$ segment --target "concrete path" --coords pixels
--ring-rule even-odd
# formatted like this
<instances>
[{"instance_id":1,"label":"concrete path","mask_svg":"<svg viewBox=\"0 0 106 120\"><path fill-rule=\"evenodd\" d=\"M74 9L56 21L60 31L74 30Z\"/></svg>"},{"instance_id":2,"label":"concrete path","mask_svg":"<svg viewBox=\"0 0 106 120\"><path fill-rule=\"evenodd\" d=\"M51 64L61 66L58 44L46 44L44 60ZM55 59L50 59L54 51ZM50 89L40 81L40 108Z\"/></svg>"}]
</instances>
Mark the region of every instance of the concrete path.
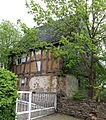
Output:
<instances>
[{"instance_id":1,"label":"concrete path","mask_svg":"<svg viewBox=\"0 0 106 120\"><path fill-rule=\"evenodd\" d=\"M61 114L55 114L45 117L37 119L38 120L79 120L81 119L74 118L70 116Z\"/></svg>"}]
</instances>

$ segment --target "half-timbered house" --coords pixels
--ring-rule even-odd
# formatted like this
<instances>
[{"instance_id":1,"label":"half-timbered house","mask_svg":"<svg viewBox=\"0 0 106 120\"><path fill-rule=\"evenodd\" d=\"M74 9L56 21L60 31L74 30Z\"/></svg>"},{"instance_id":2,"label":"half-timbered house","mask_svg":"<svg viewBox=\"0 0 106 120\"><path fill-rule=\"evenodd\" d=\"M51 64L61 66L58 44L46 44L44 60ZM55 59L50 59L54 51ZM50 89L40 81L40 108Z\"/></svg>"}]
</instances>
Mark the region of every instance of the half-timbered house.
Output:
<instances>
[{"instance_id":1,"label":"half-timbered house","mask_svg":"<svg viewBox=\"0 0 106 120\"><path fill-rule=\"evenodd\" d=\"M13 67L12 69L14 73L18 75L19 80L18 85L18 89L21 90L31 90L39 92L56 92L63 91L63 92L68 94L68 95L72 94L70 93L77 88L77 81L75 77L73 76L68 75L65 77L60 77L56 74L60 69L61 71L62 66L62 62L57 60L53 55L53 51L51 50L48 51L44 49L40 49L39 51L36 51L31 48L31 49L28 50L30 51L28 55L22 54L22 56L14 61L13 63ZM38 34L40 41L53 42L58 48L58 42L56 42L54 37L47 33L43 34L38 33ZM43 30L43 28L41 27L39 28Z\"/></svg>"}]
</instances>

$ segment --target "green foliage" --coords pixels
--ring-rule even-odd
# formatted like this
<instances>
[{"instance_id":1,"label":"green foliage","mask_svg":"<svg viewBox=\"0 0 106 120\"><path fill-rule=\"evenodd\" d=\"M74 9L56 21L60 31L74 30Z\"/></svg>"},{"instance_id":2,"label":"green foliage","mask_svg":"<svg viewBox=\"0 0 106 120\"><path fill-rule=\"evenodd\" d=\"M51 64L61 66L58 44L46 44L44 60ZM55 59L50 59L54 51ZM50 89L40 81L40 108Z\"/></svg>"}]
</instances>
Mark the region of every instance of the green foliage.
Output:
<instances>
[{"instance_id":1,"label":"green foliage","mask_svg":"<svg viewBox=\"0 0 106 120\"><path fill-rule=\"evenodd\" d=\"M21 22L21 20L17 20L17 22L20 27L22 35L21 40L18 42L17 43L15 47L14 47L12 51L11 51L14 56L14 58L20 57L22 54L22 53L27 54L28 54L28 53L30 50L31 49L35 48L34 47L35 42L37 44L39 40L36 36L36 35L38 31L38 29L36 28L31 28L27 27L27 25L26 24Z\"/></svg>"},{"instance_id":2,"label":"green foliage","mask_svg":"<svg viewBox=\"0 0 106 120\"><path fill-rule=\"evenodd\" d=\"M89 98L88 97L87 92L86 92L83 90L79 90L75 91L72 97L74 100L81 100Z\"/></svg>"},{"instance_id":3,"label":"green foliage","mask_svg":"<svg viewBox=\"0 0 106 120\"><path fill-rule=\"evenodd\" d=\"M48 29L49 32L51 27L51 34L54 33L54 36L56 40L60 40L59 44L61 46L59 50L55 47L54 46L55 55L57 55L57 57L61 57L66 61L65 64L65 68L66 68L70 69L74 67L76 69L72 72L76 72L74 74L80 73L81 75L81 70L83 74L82 75L86 78L88 78L89 84L90 93L91 99L93 96L93 91L94 81L99 77L100 79L100 74L99 74L95 76L96 72L97 72L95 68L96 63L102 59L102 62L105 61L106 56L105 52L106 52L103 48L103 45L106 46L106 37L105 30L106 26L105 21L105 13L106 5L104 4L104 0L92 0L90 5L88 2L90 1L86 0L77 0L79 1L71 0L54 0L56 1L50 0L42 0L45 4L46 8L45 9L34 1L35 0L30 0L30 2L26 2L26 6L29 10L28 12L32 14L37 25L43 25L49 26ZM63 37L59 36L63 35Z\"/></svg>"},{"instance_id":4,"label":"green foliage","mask_svg":"<svg viewBox=\"0 0 106 120\"><path fill-rule=\"evenodd\" d=\"M102 90L100 94L100 98L102 102L103 101L106 102L106 88Z\"/></svg>"},{"instance_id":5,"label":"green foliage","mask_svg":"<svg viewBox=\"0 0 106 120\"><path fill-rule=\"evenodd\" d=\"M10 55L11 57L11 52L13 49L14 47L17 51L16 47L17 49L17 42L20 42L21 36L21 34L17 26L13 24L9 21L5 21L3 20L0 25L0 62L2 66L3 67L7 69L8 69L11 62Z\"/></svg>"},{"instance_id":6,"label":"green foliage","mask_svg":"<svg viewBox=\"0 0 106 120\"><path fill-rule=\"evenodd\" d=\"M105 102L106 100L106 98L104 97L106 97L104 93L106 92L106 88L103 86L106 86L106 68L101 62L97 62L95 66L95 74L96 78L95 76L94 87L94 100L97 101L103 101L103 97L104 99Z\"/></svg>"},{"instance_id":7,"label":"green foliage","mask_svg":"<svg viewBox=\"0 0 106 120\"><path fill-rule=\"evenodd\" d=\"M96 86L98 86L98 89L100 85L102 90L103 89L105 88L102 86L106 85L106 65L105 67L103 63L102 65L102 63L98 61L95 66L95 74L96 78L94 84Z\"/></svg>"},{"instance_id":8,"label":"green foliage","mask_svg":"<svg viewBox=\"0 0 106 120\"><path fill-rule=\"evenodd\" d=\"M16 103L17 91L17 80L18 80L16 76L12 73L11 72L4 69L0 69L0 120L14 120L15 118L15 107Z\"/></svg>"},{"instance_id":9,"label":"green foliage","mask_svg":"<svg viewBox=\"0 0 106 120\"><path fill-rule=\"evenodd\" d=\"M57 72L56 75L59 76L66 76L66 74L61 70Z\"/></svg>"},{"instance_id":10,"label":"green foliage","mask_svg":"<svg viewBox=\"0 0 106 120\"><path fill-rule=\"evenodd\" d=\"M15 59L21 56L23 53L28 54L29 50L34 48L34 44L35 42L37 46L39 44L39 40L36 36L36 35L38 31L38 29L34 28L30 28L25 25L27 24L22 23L19 19L18 21L18 25L19 23L20 31L19 28L15 25L13 24L9 21L2 21L0 25L0 62L3 68L4 67L6 69L10 69L10 67L12 63L14 60Z\"/></svg>"}]
</instances>

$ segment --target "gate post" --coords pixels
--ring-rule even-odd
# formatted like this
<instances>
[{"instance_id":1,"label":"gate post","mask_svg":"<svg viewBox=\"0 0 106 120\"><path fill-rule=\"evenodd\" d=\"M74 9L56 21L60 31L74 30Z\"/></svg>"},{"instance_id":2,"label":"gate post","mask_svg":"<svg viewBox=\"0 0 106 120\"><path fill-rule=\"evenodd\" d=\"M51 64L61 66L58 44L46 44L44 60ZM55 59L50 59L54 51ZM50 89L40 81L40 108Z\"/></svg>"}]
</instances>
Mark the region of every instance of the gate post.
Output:
<instances>
[{"instance_id":1,"label":"gate post","mask_svg":"<svg viewBox=\"0 0 106 120\"><path fill-rule=\"evenodd\" d=\"M54 106L56 112L57 102L57 97L55 93L54 96Z\"/></svg>"},{"instance_id":2,"label":"gate post","mask_svg":"<svg viewBox=\"0 0 106 120\"><path fill-rule=\"evenodd\" d=\"M31 118L31 100L32 92L30 92L29 95L29 111L28 120L32 119Z\"/></svg>"},{"instance_id":3,"label":"gate post","mask_svg":"<svg viewBox=\"0 0 106 120\"><path fill-rule=\"evenodd\" d=\"M17 116L18 108L18 98L16 98L16 108L15 112L16 112L15 120L17 120Z\"/></svg>"}]
</instances>

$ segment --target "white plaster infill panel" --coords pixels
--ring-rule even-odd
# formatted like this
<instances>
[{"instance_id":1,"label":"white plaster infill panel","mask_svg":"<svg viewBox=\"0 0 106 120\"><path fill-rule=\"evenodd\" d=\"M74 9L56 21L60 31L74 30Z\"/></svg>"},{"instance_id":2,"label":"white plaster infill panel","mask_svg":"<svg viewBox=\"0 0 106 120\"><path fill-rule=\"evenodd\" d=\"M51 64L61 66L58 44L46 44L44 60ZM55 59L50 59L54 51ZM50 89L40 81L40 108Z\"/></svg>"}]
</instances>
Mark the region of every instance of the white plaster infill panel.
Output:
<instances>
[{"instance_id":1,"label":"white plaster infill panel","mask_svg":"<svg viewBox=\"0 0 106 120\"><path fill-rule=\"evenodd\" d=\"M23 59L21 59L23 63L24 62L26 61L26 54L23 54L21 58Z\"/></svg>"},{"instance_id":2,"label":"white plaster infill panel","mask_svg":"<svg viewBox=\"0 0 106 120\"><path fill-rule=\"evenodd\" d=\"M52 91L56 92L57 84L57 76L53 76L52 81L52 87L53 85L52 90Z\"/></svg>"},{"instance_id":3,"label":"white plaster infill panel","mask_svg":"<svg viewBox=\"0 0 106 120\"><path fill-rule=\"evenodd\" d=\"M36 56L37 55L41 54L41 50L40 50L36 52Z\"/></svg>"},{"instance_id":4,"label":"white plaster infill panel","mask_svg":"<svg viewBox=\"0 0 106 120\"><path fill-rule=\"evenodd\" d=\"M39 72L41 69L41 61L37 61L37 66Z\"/></svg>"},{"instance_id":5,"label":"white plaster infill panel","mask_svg":"<svg viewBox=\"0 0 106 120\"><path fill-rule=\"evenodd\" d=\"M56 92L57 82L57 77L55 76L36 76L38 77L33 77L30 81L29 85L31 90L33 90L39 92Z\"/></svg>"}]
</instances>

